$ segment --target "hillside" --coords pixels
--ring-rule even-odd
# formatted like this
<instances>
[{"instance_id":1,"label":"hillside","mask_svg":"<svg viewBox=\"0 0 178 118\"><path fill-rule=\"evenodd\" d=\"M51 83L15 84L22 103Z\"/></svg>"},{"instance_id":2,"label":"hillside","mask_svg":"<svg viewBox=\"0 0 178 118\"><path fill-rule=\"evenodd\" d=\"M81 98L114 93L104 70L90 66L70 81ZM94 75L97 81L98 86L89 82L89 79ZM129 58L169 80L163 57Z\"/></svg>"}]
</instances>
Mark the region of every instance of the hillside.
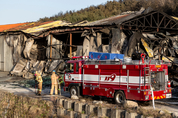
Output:
<instances>
[{"instance_id":1,"label":"hillside","mask_svg":"<svg viewBox=\"0 0 178 118\"><path fill-rule=\"evenodd\" d=\"M128 11L137 11L142 7L146 8L151 7L156 10L162 11L170 15L174 16L178 16L178 4L177 0L116 0L112 1L108 1L107 3L98 5L99 6L91 6L87 8L76 11L67 11L66 13L60 12L59 13L55 15L50 17L40 18L39 21L43 21L41 22L48 21L63 20L68 21L73 23L76 22L84 20L93 21L98 20L109 17L115 15L117 15L123 12Z\"/></svg>"}]
</instances>

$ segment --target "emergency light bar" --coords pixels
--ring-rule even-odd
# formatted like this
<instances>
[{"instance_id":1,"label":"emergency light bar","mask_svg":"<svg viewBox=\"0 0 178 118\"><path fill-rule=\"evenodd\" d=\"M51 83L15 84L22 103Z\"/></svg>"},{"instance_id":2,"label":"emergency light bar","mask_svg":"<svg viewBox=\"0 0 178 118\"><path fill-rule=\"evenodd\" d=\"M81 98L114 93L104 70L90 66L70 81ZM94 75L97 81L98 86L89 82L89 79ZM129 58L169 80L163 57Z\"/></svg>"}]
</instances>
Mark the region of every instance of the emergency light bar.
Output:
<instances>
[{"instance_id":1,"label":"emergency light bar","mask_svg":"<svg viewBox=\"0 0 178 118\"><path fill-rule=\"evenodd\" d=\"M88 56L75 56L71 58L74 59L80 59L78 58L86 59L90 57Z\"/></svg>"}]
</instances>

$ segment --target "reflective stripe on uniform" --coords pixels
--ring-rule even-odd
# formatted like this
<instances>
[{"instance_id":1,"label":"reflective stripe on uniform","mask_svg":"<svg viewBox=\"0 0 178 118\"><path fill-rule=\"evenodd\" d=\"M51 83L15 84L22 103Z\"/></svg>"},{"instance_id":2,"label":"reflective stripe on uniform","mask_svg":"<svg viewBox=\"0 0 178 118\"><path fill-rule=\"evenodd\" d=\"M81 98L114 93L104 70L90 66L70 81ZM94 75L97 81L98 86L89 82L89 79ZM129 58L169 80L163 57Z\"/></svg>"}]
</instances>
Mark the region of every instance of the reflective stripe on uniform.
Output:
<instances>
[{"instance_id":1,"label":"reflective stripe on uniform","mask_svg":"<svg viewBox=\"0 0 178 118\"><path fill-rule=\"evenodd\" d=\"M36 76L36 80L39 82L43 82L42 78L40 77L42 76L38 76L37 78Z\"/></svg>"},{"instance_id":2,"label":"reflective stripe on uniform","mask_svg":"<svg viewBox=\"0 0 178 118\"><path fill-rule=\"evenodd\" d=\"M39 82L43 82L42 78L41 80L37 81Z\"/></svg>"}]
</instances>

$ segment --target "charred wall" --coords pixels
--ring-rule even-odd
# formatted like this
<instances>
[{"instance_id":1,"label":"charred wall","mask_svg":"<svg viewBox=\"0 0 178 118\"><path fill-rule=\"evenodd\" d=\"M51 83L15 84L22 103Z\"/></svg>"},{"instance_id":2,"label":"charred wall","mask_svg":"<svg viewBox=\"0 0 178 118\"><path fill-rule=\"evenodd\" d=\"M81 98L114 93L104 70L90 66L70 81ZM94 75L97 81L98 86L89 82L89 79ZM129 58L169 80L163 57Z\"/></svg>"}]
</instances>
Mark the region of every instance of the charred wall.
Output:
<instances>
[{"instance_id":1,"label":"charred wall","mask_svg":"<svg viewBox=\"0 0 178 118\"><path fill-rule=\"evenodd\" d=\"M112 28L108 29L108 28L104 29L104 28L100 30L90 29L78 32L73 32L59 33L50 34L46 37L40 38L41 37L35 38L29 37L21 33L20 34L16 34L6 35L4 37L5 42L6 40L7 45L11 50L12 61L13 63L12 67L9 70L12 75L22 76L25 78L33 78L33 76L32 72L37 71L43 75L49 74L52 70L56 70L58 72L63 72L64 66L64 60L66 60L70 59L70 53L72 53L72 56L84 56L84 55L88 56L90 51L96 52L119 53L124 53L126 46L128 42L127 37L126 37L124 32L117 28ZM72 34L72 44L70 45L70 33ZM72 52L70 52L70 47L71 45L72 49Z\"/></svg>"}]
</instances>

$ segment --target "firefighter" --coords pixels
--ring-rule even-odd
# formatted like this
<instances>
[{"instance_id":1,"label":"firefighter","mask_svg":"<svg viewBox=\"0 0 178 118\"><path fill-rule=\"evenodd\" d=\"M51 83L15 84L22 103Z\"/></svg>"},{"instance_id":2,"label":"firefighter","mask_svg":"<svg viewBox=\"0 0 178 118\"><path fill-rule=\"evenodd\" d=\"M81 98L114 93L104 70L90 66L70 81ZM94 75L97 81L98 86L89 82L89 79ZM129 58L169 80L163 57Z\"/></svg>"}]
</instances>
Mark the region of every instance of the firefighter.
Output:
<instances>
[{"instance_id":1,"label":"firefighter","mask_svg":"<svg viewBox=\"0 0 178 118\"><path fill-rule=\"evenodd\" d=\"M36 80L38 83L38 89L37 94L40 95L41 95L42 87L42 85L43 81L41 76L37 71L35 72Z\"/></svg>"},{"instance_id":2,"label":"firefighter","mask_svg":"<svg viewBox=\"0 0 178 118\"><path fill-rule=\"evenodd\" d=\"M32 72L34 75L34 79L35 83L34 88L35 86L35 94L37 94L36 89L37 82L36 77L36 71L32 71Z\"/></svg>"},{"instance_id":3,"label":"firefighter","mask_svg":"<svg viewBox=\"0 0 178 118\"><path fill-rule=\"evenodd\" d=\"M59 76L58 81L58 94L59 92L61 96L61 83L63 83L62 76Z\"/></svg>"},{"instance_id":4,"label":"firefighter","mask_svg":"<svg viewBox=\"0 0 178 118\"><path fill-rule=\"evenodd\" d=\"M54 88L55 90L55 95L59 94L58 93L58 89L57 91L58 87L58 82L57 81L58 77L55 73L55 70L53 70L51 77L51 85L52 83L51 88L50 95L53 95Z\"/></svg>"}]
</instances>

